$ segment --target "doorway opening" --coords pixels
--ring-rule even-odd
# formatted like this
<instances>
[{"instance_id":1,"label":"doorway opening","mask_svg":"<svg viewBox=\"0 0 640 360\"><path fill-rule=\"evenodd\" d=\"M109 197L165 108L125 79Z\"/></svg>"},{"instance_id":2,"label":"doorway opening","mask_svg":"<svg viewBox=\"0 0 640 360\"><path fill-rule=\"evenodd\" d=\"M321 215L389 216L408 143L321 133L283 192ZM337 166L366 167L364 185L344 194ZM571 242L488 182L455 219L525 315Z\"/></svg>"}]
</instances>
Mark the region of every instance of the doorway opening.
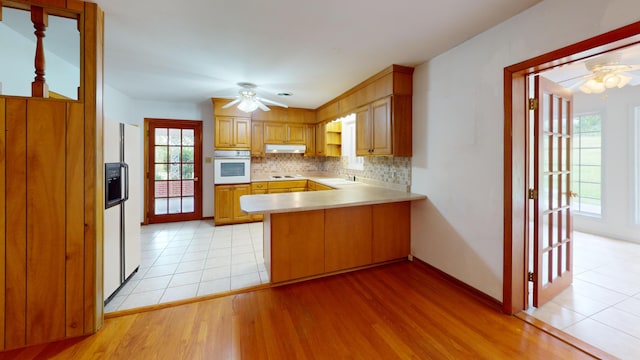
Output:
<instances>
[{"instance_id":1,"label":"doorway opening","mask_svg":"<svg viewBox=\"0 0 640 360\"><path fill-rule=\"evenodd\" d=\"M595 37L508 67L504 69L504 105L505 115L504 138L504 207L505 211L504 230L504 261L503 312L514 314L526 309L528 302L528 266L527 262L530 237L529 232L528 189L532 187L529 180L528 141L528 99L529 95L527 78L548 69L585 60L592 57L640 43L640 22L632 24Z\"/></svg>"}]
</instances>

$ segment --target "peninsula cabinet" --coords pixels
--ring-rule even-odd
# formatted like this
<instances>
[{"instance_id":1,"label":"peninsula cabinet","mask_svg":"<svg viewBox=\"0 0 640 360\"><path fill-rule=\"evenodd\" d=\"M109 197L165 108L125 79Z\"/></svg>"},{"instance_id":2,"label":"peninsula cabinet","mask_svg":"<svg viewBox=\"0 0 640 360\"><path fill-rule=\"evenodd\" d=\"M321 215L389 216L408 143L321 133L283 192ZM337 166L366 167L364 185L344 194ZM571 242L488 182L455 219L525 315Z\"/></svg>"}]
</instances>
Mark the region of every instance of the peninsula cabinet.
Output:
<instances>
[{"instance_id":1,"label":"peninsula cabinet","mask_svg":"<svg viewBox=\"0 0 640 360\"><path fill-rule=\"evenodd\" d=\"M251 192L251 186L248 184L241 184L237 185L216 185L214 193L214 221L215 225L233 224L253 221L251 216L243 212L240 208L240 196L245 195L249 195Z\"/></svg>"},{"instance_id":2,"label":"peninsula cabinet","mask_svg":"<svg viewBox=\"0 0 640 360\"><path fill-rule=\"evenodd\" d=\"M271 272L271 281L275 283L347 270L405 258L410 254L410 201L305 211L266 214L264 230L264 256L267 267Z\"/></svg>"},{"instance_id":3,"label":"peninsula cabinet","mask_svg":"<svg viewBox=\"0 0 640 360\"><path fill-rule=\"evenodd\" d=\"M361 206L357 207L325 209L325 222L330 225L325 227L325 272L330 272L367 265L372 263L372 213L371 206Z\"/></svg>"},{"instance_id":4,"label":"peninsula cabinet","mask_svg":"<svg viewBox=\"0 0 640 360\"><path fill-rule=\"evenodd\" d=\"M265 247L265 263L271 270L271 282L279 282L322 274L325 266L325 256L324 252L325 244L325 210L320 210L272 214L267 219L270 225L271 233L264 234L266 242L270 236L276 236L277 240L271 242L271 246Z\"/></svg>"},{"instance_id":5,"label":"peninsula cabinet","mask_svg":"<svg viewBox=\"0 0 640 360\"><path fill-rule=\"evenodd\" d=\"M361 107L356 110L356 155L361 156L380 155L407 156L411 156L412 152L412 137L411 116L411 100L410 96L399 95L387 97L376 101Z\"/></svg>"},{"instance_id":6,"label":"peninsula cabinet","mask_svg":"<svg viewBox=\"0 0 640 360\"><path fill-rule=\"evenodd\" d=\"M247 118L224 116L217 116L215 119L215 149L249 149L252 147L251 136L251 119Z\"/></svg>"}]
</instances>

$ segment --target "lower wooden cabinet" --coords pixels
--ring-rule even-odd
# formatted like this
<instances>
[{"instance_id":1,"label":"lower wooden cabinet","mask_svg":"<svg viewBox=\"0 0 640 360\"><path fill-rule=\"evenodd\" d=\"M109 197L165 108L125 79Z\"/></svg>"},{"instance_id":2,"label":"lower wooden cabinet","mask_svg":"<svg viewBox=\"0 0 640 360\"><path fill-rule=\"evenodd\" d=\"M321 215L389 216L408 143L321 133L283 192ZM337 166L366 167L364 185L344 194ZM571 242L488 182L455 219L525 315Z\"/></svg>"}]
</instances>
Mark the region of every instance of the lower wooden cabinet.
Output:
<instances>
[{"instance_id":1,"label":"lower wooden cabinet","mask_svg":"<svg viewBox=\"0 0 640 360\"><path fill-rule=\"evenodd\" d=\"M391 203L372 205L372 262L377 263L407 257L410 253L410 235L411 202L396 202Z\"/></svg>"},{"instance_id":2,"label":"lower wooden cabinet","mask_svg":"<svg viewBox=\"0 0 640 360\"><path fill-rule=\"evenodd\" d=\"M271 242L271 282L279 282L321 274L324 272L325 262L324 248L325 244L325 229L324 210L271 214L269 219L272 237Z\"/></svg>"},{"instance_id":3,"label":"lower wooden cabinet","mask_svg":"<svg viewBox=\"0 0 640 360\"><path fill-rule=\"evenodd\" d=\"M216 185L214 193L214 223L217 225L240 223L253 221L251 215L244 213L240 207L240 196L245 195L249 195L251 192L251 188L249 184L241 184L237 185Z\"/></svg>"},{"instance_id":4,"label":"lower wooden cabinet","mask_svg":"<svg viewBox=\"0 0 640 360\"><path fill-rule=\"evenodd\" d=\"M329 272L362 266L372 263L372 211L371 206L354 207L327 209L325 211L325 221L328 225L325 229L325 272Z\"/></svg>"},{"instance_id":5,"label":"lower wooden cabinet","mask_svg":"<svg viewBox=\"0 0 640 360\"><path fill-rule=\"evenodd\" d=\"M265 258L270 259L271 273L271 281L275 283L335 272L398 259L405 258L410 254L410 202L391 203L307 211L271 214L265 237L270 239L265 244Z\"/></svg>"}]
</instances>

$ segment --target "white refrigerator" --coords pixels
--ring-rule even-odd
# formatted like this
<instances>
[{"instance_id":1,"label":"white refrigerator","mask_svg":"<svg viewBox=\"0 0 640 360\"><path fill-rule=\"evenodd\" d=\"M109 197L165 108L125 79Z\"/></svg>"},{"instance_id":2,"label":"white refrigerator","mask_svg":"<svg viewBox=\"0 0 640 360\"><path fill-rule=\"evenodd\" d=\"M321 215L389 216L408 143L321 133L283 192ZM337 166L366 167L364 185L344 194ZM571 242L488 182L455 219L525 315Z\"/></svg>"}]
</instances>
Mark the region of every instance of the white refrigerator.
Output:
<instances>
[{"instance_id":1,"label":"white refrigerator","mask_svg":"<svg viewBox=\"0 0 640 360\"><path fill-rule=\"evenodd\" d=\"M104 299L107 303L137 270L141 261L140 211L142 194L140 193L142 168L140 158L141 147L140 142L140 129L135 126L106 119L104 123L103 131L104 137L105 187L104 232Z\"/></svg>"}]
</instances>

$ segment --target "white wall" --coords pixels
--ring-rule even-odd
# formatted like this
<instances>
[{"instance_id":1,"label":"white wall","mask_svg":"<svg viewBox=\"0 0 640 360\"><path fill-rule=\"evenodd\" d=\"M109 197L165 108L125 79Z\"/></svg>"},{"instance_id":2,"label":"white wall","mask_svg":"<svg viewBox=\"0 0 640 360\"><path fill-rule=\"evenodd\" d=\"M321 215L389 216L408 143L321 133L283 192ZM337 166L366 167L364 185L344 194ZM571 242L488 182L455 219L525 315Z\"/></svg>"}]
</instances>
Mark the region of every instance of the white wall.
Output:
<instances>
[{"instance_id":1,"label":"white wall","mask_svg":"<svg viewBox=\"0 0 640 360\"><path fill-rule=\"evenodd\" d=\"M498 300L502 300L503 259L503 69L507 66L577 42L636 21L640 20L640 3L635 0L547 0L417 67L414 73L413 126L412 192L426 194L429 200L412 203L412 253L418 258Z\"/></svg>"},{"instance_id":2,"label":"white wall","mask_svg":"<svg viewBox=\"0 0 640 360\"><path fill-rule=\"evenodd\" d=\"M202 169L203 175L201 180L202 186L203 208L202 217L210 217L214 215L213 196L213 166L212 162L206 163L206 157L212 158L214 143L213 134L214 130L213 113L213 107L210 99L205 99L199 103L169 102L145 101L137 100L133 101L132 117L133 123L143 126L144 122L144 118L153 118L187 120L201 120L203 123L203 142L202 149L203 163Z\"/></svg>"},{"instance_id":3,"label":"white wall","mask_svg":"<svg viewBox=\"0 0 640 360\"><path fill-rule=\"evenodd\" d=\"M635 119L634 108L640 105L640 86L628 86L622 89L609 89L602 95L576 93L574 97L574 114L594 112L600 112L602 116L603 164L602 197L602 217L574 216L574 229L596 234L640 243L640 225L635 224L634 214L635 200L634 168L638 165L634 154L635 140L634 123Z\"/></svg>"}]
</instances>

